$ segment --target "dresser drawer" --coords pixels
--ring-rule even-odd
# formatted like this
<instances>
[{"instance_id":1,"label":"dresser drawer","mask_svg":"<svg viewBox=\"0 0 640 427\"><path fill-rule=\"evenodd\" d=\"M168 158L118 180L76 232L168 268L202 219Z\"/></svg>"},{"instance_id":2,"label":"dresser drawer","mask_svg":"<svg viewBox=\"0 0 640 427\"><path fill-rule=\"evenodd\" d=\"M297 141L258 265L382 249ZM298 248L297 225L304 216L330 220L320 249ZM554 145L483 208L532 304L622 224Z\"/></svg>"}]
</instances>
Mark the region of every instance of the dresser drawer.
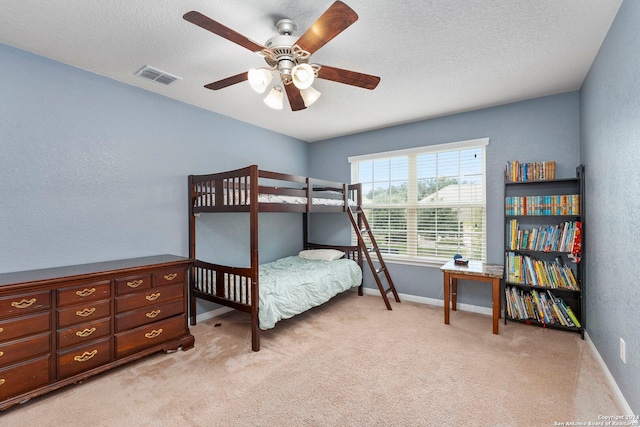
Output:
<instances>
[{"instance_id":1,"label":"dresser drawer","mask_svg":"<svg viewBox=\"0 0 640 427\"><path fill-rule=\"evenodd\" d=\"M66 288L59 289L57 292L58 296L58 306L67 306L75 304L80 304L107 299L111 297L111 283L108 279L103 281L94 282Z\"/></svg>"},{"instance_id":2,"label":"dresser drawer","mask_svg":"<svg viewBox=\"0 0 640 427\"><path fill-rule=\"evenodd\" d=\"M51 300L50 291L46 291L20 294L11 296L0 297L0 319L9 317L22 315L51 308Z\"/></svg>"},{"instance_id":3,"label":"dresser drawer","mask_svg":"<svg viewBox=\"0 0 640 427\"><path fill-rule=\"evenodd\" d=\"M29 362L5 368L0 370L0 401L7 399L46 385L50 382L49 373L49 366L50 356L42 356L44 357Z\"/></svg>"},{"instance_id":4,"label":"dresser drawer","mask_svg":"<svg viewBox=\"0 0 640 427\"><path fill-rule=\"evenodd\" d=\"M58 342L58 348L61 349L93 340L109 335L111 331L111 325L110 318L105 318L105 319L94 321L95 322L84 323L60 330L57 332Z\"/></svg>"},{"instance_id":5,"label":"dresser drawer","mask_svg":"<svg viewBox=\"0 0 640 427\"><path fill-rule=\"evenodd\" d=\"M177 316L175 317L160 321L122 333L116 335L116 358L121 358L163 343L172 339L184 336L187 332L185 316Z\"/></svg>"},{"instance_id":6,"label":"dresser drawer","mask_svg":"<svg viewBox=\"0 0 640 427\"><path fill-rule=\"evenodd\" d=\"M116 316L116 332L121 332L146 324L170 317L184 312L184 299L178 299L162 304L158 304L122 314Z\"/></svg>"},{"instance_id":7,"label":"dresser drawer","mask_svg":"<svg viewBox=\"0 0 640 427\"><path fill-rule=\"evenodd\" d=\"M152 283L151 278L151 274L146 274L142 275L130 276L116 279L116 284L117 294L121 295L124 294L141 290L151 288Z\"/></svg>"},{"instance_id":8,"label":"dresser drawer","mask_svg":"<svg viewBox=\"0 0 640 427\"><path fill-rule=\"evenodd\" d=\"M116 299L116 313L122 313L131 310L147 306L156 305L173 299L182 298L184 294L184 284L177 284L179 285L168 286L160 288L154 288L141 293L131 294Z\"/></svg>"},{"instance_id":9,"label":"dresser drawer","mask_svg":"<svg viewBox=\"0 0 640 427\"><path fill-rule=\"evenodd\" d=\"M58 352L58 376L60 380L108 363L112 360L112 354L111 337L67 350Z\"/></svg>"},{"instance_id":10,"label":"dresser drawer","mask_svg":"<svg viewBox=\"0 0 640 427\"><path fill-rule=\"evenodd\" d=\"M111 316L111 303L108 299L107 301L96 302L85 305L80 305L59 310L58 311L58 328L95 320Z\"/></svg>"},{"instance_id":11,"label":"dresser drawer","mask_svg":"<svg viewBox=\"0 0 640 427\"><path fill-rule=\"evenodd\" d=\"M51 327L50 317L51 319L50 312L45 312L23 317L2 321L0 321L0 343L41 332L50 331Z\"/></svg>"},{"instance_id":12,"label":"dresser drawer","mask_svg":"<svg viewBox=\"0 0 640 427\"><path fill-rule=\"evenodd\" d=\"M186 275L184 268L174 268L176 269L164 270L154 273L154 284L157 286L161 286L169 284L178 283L184 283Z\"/></svg>"},{"instance_id":13,"label":"dresser drawer","mask_svg":"<svg viewBox=\"0 0 640 427\"><path fill-rule=\"evenodd\" d=\"M4 367L15 362L32 358L36 356L46 354L51 351L51 332L46 333L8 342L0 345L0 367Z\"/></svg>"}]
</instances>

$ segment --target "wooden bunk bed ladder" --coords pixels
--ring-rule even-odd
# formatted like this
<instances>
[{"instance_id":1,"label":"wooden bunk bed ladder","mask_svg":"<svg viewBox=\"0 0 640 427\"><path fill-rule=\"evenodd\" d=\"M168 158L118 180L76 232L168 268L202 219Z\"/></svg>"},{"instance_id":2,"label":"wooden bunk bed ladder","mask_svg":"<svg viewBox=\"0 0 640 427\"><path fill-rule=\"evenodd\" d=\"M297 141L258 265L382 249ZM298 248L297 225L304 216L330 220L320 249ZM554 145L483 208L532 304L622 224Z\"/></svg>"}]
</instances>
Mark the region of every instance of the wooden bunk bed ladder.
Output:
<instances>
[{"instance_id":1,"label":"wooden bunk bed ladder","mask_svg":"<svg viewBox=\"0 0 640 427\"><path fill-rule=\"evenodd\" d=\"M395 287L373 234L370 228L362 207L358 204L357 208L349 207L347 211L351 222L358 240L359 245L363 250L366 259L386 306L388 310L392 310L387 294L392 293L397 303L401 302ZM376 268L371 255L374 252L380 267ZM381 277L383 275L389 287L385 289Z\"/></svg>"}]
</instances>

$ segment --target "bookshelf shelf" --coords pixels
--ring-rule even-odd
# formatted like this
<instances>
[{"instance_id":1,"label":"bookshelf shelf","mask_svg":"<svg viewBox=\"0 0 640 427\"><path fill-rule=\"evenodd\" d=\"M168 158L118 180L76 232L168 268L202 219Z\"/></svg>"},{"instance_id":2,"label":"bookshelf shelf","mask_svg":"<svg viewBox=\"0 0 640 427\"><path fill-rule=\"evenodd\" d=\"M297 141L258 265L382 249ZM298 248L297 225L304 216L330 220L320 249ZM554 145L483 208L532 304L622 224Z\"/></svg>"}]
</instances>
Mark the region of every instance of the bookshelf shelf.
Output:
<instances>
[{"instance_id":1,"label":"bookshelf shelf","mask_svg":"<svg viewBox=\"0 0 640 427\"><path fill-rule=\"evenodd\" d=\"M582 328L570 327L561 326L553 324L547 324L530 319L525 320L517 319L509 319L509 321L530 325L533 325L541 327L545 327L551 329L564 330L583 334Z\"/></svg>"},{"instance_id":2,"label":"bookshelf shelf","mask_svg":"<svg viewBox=\"0 0 640 427\"><path fill-rule=\"evenodd\" d=\"M522 219L520 220L532 219L541 220L547 218L553 221L564 220L576 220L582 217L579 215L511 215L507 214L504 216L508 219Z\"/></svg>"},{"instance_id":3,"label":"bookshelf shelf","mask_svg":"<svg viewBox=\"0 0 640 427\"><path fill-rule=\"evenodd\" d=\"M527 289L536 289L542 291L550 290L555 293L556 292L560 293L564 292L575 293L580 293L581 291L580 289L558 288L549 287L545 286L538 286L527 284L511 282L504 282L508 286L516 286L520 288Z\"/></svg>"},{"instance_id":4,"label":"bookshelf shelf","mask_svg":"<svg viewBox=\"0 0 640 427\"><path fill-rule=\"evenodd\" d=\"M505 325L508 321L580 333L584 340L585 320L584 291L584 265L581 259L584 243L584 166L577 166L575 178L514 181L513 162L509 162L505 171L505 221L504 313ZM555 163L553 163L553 174L547 174L548 179L555 175Z\"/></svg>"}]
</instances>

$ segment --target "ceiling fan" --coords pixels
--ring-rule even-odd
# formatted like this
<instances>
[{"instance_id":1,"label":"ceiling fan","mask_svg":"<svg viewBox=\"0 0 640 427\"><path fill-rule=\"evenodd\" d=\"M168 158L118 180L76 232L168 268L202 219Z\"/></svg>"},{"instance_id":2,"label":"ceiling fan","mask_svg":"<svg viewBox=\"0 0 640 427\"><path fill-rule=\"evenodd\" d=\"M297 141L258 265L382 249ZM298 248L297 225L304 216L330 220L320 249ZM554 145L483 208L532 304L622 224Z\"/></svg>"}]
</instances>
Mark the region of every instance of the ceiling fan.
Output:
<instances>
[{"instance_id":1,"label":"ceiling fan","mask_svg":"<svg viewBox=\"0 0 640 427\"><path fill-rule=\"evenodd\" d=\"M267 67L257 68L205 85L207 89L218 90L248 80L253 89L260 93L264 92L270 83L274 73L280 77L281 87L278 83L264 100L272 108L281 109L283 101L282 85L284 87L292 111L303 110L317 100L321 93L311 87L314 77L372 90L379 84L380 77L309 62L310 56L356 21L359 17L351 8L341 1L335 1L298 39L293 34L297 28L295 22L290 19L280 19L276 25L279 34L267 40L264 46L223 25L196 11L187 12L183 17L187 21L254 52L260 54L267 63Z\"/></svg>"}]
</instances>

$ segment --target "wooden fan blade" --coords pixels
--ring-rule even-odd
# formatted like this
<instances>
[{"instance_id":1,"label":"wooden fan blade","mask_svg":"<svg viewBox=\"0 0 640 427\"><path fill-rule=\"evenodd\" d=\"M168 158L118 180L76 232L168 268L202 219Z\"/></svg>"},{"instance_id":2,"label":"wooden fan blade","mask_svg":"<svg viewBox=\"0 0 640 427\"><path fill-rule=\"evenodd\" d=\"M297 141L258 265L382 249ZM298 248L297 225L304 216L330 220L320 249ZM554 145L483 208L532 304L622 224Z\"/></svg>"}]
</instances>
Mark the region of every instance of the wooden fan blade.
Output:
<instances>
[{"instance_id":1,"label":"wooden fan blade","mask_svg":"<svg viewBox=\"0 0 640 427\"><path fill-rule=\"evenodd\" d=\"M343 31L358 19L358 15L351 8L341 1L336 1L316 20L312 26L308 28L304 34L300 37L296 43L301 48L311 54L315 52Z\"/></svg>"},{"instance_id":2,"label":"wooden fan blade","mask_svg":"<svg viewBox=\"0 0 640 427\"><path fill-rule=\"evenodd\" d=\"M306 108L299 89L295 85L291 83L292 84L286 84L284 85L287 95L292 111L298 111L302 110Z\"/></svg>"},{"instance_id":3,"label":"wooden fan blade","mask_svg":"<svg viewBox=\"0 0 640 427\"><path fill-rule=\"evenodd\" d=\"M247 80L248 78L248 72L244 72L239 74L208 84L203 87L213 90L217 90L222 89L227 87Z\"/></svg>"},{"instance_id":4,"label":"wooden fan blade","mask_svg":"<svg viewBox=\"0 0 640 427\"><path fill-rule=\"evenodd\" d=\"M260 52L267 48L260 44L253 41L239 33L219 23L196 11L190 11L183 15L184 19L198 26L245 48L253 52Z\"/></svg>"},{"instance_id":5,"label":"wooden fan blade","mask_svg":"<svg viewBox=\"0 0 640 427\"><path fill-rule=\"evenodd\" d=\"M380 77L375 76L328 66L321 65L317 77L323 79L329 80L341 83L359 87L371 90L377 87L377 86L380 81Z\"/></svg>"}]
</instances>

